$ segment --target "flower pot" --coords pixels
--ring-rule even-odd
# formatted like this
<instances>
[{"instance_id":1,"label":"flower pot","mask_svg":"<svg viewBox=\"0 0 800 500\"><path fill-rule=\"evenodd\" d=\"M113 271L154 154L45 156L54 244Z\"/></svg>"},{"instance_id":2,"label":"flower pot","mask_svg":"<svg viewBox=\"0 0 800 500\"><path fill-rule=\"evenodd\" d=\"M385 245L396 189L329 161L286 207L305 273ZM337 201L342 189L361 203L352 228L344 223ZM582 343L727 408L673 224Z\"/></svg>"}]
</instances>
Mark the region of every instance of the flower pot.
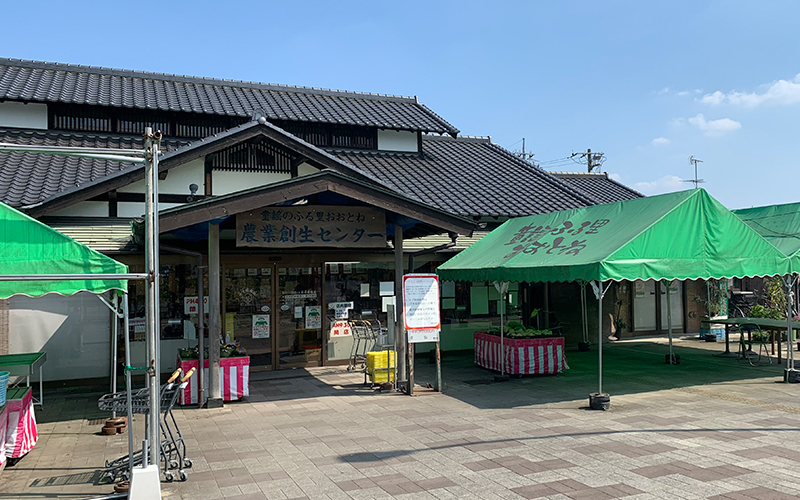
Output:
<instances>
[{"instance_id":1,"label":"flower pot","mask_svg":"<svg viewBox=\"0 0 800 500\"><path fill-rule=\"evenodd\" d=\"M608 410L610 407L610 395L606 393L591 393L589 396L589 402L591 410Z\"/></svg>"}]
</instances>

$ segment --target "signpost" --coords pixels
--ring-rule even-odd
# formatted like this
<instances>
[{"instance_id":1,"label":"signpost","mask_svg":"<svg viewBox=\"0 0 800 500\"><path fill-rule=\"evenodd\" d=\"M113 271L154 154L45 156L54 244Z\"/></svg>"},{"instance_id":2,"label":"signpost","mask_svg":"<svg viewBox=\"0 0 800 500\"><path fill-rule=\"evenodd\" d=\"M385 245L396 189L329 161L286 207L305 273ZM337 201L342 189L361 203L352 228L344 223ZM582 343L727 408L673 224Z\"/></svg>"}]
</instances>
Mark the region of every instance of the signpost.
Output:
<instances>
[{"instance_id":1,"label":"signpost","mask_svg":"<svg viewBox=\"0 0 800 500\"><path fill-rule=\"evenodd\" d=\"M408 340L408 394L413 396L414 376L414 365L413 361L414 349L413 344L424 342L435 342L437 366L436 390L441 392L441 362L439 334L441 330L440 307L440 289L438 276L434 274L410 274L403 276L404 322Z\"/></svg>"}]
</instances>

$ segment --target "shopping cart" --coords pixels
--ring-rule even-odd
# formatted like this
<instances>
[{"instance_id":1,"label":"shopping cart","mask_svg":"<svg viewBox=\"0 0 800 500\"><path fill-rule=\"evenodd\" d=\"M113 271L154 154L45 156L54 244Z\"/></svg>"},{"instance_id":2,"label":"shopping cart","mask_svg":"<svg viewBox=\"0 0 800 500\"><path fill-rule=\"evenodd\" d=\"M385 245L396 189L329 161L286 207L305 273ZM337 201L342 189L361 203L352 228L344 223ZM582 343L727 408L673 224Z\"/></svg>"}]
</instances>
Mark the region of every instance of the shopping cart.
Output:
<instances>
[{"instance_id":1,"label":"shopping cart","mask_svg":"<svg viewBox=\"0 0 800 500\"><path fill-rule=\"evenodd\" d=\"M187 475L184 468L191 468L193 463L186 455L186 446L173 413L173 409L181 391L185 388L194 372L194 367L181 378L182 371L179 367L160 389L159 399L162 412L159 420L160 436L160 456L165 480L169 482L174 481L176 469L180 481L186 481ZM131 468L144 464L145 454L149 454L149 450L143 449L111 461L107 461L103 471L104 475L111 483L120 478L128 481ZM126 391L103 395L98 402L98 409L106 411L128 412L128 401ZM132 414L150 414L149 388L143 388L132 393L130 409Z\"/></svg>"},{"instance_id":2,"label":"shopping cart","mask_svg":"<svg viewBox=\"0 0 800 500\"><path fill-rule=\"evenodd\" d=\"M351 333L353 337L353 344L350 356L350 362L346 371L363 370L366 366L366 353L371 349L375 342L376 338L376 334L372 326L369 321L358 319L353 319L348 321Z\"/></svg>"}]
</instances>

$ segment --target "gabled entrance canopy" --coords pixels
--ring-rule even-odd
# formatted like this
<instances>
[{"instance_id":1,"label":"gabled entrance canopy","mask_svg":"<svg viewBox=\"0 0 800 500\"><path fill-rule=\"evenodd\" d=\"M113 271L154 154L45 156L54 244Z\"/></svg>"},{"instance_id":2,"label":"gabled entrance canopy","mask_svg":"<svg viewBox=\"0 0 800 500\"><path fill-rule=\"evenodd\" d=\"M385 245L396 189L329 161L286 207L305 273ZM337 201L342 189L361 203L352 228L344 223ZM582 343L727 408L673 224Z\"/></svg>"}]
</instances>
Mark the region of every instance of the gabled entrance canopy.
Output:
<instances>
[{"instance_id":1,"label":"gabled entrance canopy","mask_svg":"<svg viewBox=\"0 0 800 500\"><path fill-rule=\"evenodd\" d=\"M38 275L78 275L101 274L123 274L128 272L128 267L78 242L34 219L0 202L0 246L2 253L0 260L0 275L7 276ZM87 291L98 294L111 290L127 291L127 279L91 279L69 280L60 279L43 281L0 281L0 298L4 299L16 294L21 294L36 297L50 293L58 293L64 295L71 295L80 291Z\"/></svg>"},{"instance_id":2,"label":"gabled entrance canopy","mask_svg":"<svg viewBox=\"0 0 800 500\"><path fill-rule=\"evenodd\" d=\"M440 210L371 183L361 181L332 170L323 170L316 173L218 197L211 198L161 211L159 227L161 234L196 224L219 219L267 206L288 205L295 201L327 193L332 193L387 211L387 223L403 224L405 237L410 238L445 232L470 236L476 224L471 220Z\"/></svg>"},{"instance_id":3,"label":"gabled entrance canopy","mask_svg":"<svg viewBox=\"0 0 800 500\"><path fill-rule=\"evenodd\" d=\"M702 189L686 191L510 220L437 269L441 279L475 281L507 281L550 282L665 279L672 280L722 278L786 274L791 271L787 257Z\"/></svg>"},{"instance_id":4,"label":"gabled entrance canopy","mask_svg":"<svg viewBox=\"0 0 800 500\"><path fill-rule=\"evenodd\" d=\"M773 245L790 258L793 272L800 272L800 203L784 204L735 210L731 211Z\"/></svg>"}]
</instances>

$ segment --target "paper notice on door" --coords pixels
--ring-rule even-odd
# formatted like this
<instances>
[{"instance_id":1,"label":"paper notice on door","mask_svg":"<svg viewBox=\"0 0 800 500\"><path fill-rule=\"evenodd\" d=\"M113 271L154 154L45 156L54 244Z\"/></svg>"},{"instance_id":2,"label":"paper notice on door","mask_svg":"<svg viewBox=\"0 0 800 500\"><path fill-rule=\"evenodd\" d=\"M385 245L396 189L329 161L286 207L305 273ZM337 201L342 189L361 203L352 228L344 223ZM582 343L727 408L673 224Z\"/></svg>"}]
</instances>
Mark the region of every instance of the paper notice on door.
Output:
<instances>
[{"instance_id":1,"label":"paper notice on door","mask_svg":"<svg viewBox=\"0 0 800 500\"><path fill-rule=\"evenodd\" d=\"M294 318L297 319L302 319L303 317L303 307L301 306L295 306L294 311Z\"/></svg>"},{"instance_id":2,"label":"paper notice on door","mask_svg":"<svg viewBox=\"0 0 800 500\"><path fill-rule=\"evenodd\" d=\"M260 338L264 339L270 337L270 315L252 315L252 338Z\"/></svg>"},{"instance_id":3,"label":"paper notice on door","mask_svg":"<svg viewBox=\"0 0 800 500\"><path fill-rule=\"evenodd\" d=\"M321 321L322 313L321 315L322 306L306 306L305 310L306 314L305 321L305 329L317 329L321 328Z\"/></svg>"},{"instance_id":4,"label":"paper notice on door","mask_svg":"<svg viewBox=\"0 0 800 500\"><path fill-rule=\"evenodd\" d=\"M381 281L379 285L380 296L393 296L395 293L394 286L394 282L385 282Z\"/></svg>"},{"instance_id":5,"label":"paper notice on door","mask_svg":"<svg viewBox=\"0 0 800 500\"><path fill-rule=\"evenodd\" d=\"M370 284L368 283L364 283L360 284L360 297L364 298L368 298L370 295Z\"/></svg>"}]
</instances>

